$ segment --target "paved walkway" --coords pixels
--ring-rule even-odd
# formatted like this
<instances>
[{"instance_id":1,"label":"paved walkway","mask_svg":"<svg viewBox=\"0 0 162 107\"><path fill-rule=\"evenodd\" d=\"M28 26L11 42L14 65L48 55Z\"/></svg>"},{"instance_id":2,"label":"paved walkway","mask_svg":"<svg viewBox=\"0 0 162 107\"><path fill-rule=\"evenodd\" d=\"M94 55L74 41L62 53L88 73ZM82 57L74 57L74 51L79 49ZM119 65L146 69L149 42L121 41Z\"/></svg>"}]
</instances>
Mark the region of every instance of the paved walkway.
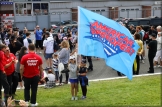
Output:
<instances>
[{"instance_id":1,"label":"paved walkway","mask_svg":"<svg viewBox=\"0 0 162 107\"><path fill-rule=\"evenodd\" d=\"M94 58L92 60L94 68L93 66L93 68L94 70L90 72L89 71L87 75L90 80L97 79L107 78L118 77L117 72L115 71L111 68L107 66L106 65L104 60L102 59L98 60ZM148 55L148 49L144 49L146 50L146 57L144 65L142 62L140 65L140 69L139 74L148 74L147 72L149 69L149 63L147 55ZM162 71L162 68L156 68L155 71L155 73L158 73ZM43 58L44 65L43 63L43 65L44 69L46 66L45 60L42 54L39 55ZM31 39L35 40L34 39L35 37L32 31L31 34L32 32ZM132 66L131 64L130 66Z\"/></svg>"}]
</instances>

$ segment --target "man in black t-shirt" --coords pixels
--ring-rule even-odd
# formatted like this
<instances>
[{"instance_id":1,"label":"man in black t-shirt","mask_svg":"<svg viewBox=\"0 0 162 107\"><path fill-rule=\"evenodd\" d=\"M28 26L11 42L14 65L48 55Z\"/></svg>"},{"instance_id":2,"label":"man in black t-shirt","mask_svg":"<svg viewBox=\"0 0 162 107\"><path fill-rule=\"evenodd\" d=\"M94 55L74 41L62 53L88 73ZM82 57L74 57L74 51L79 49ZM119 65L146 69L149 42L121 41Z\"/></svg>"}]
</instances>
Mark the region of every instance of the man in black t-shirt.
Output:
<instances>
[{"instance_id":1,"label":"man in black t-shirt","mask_svg":"<svg viewBox=\"0 0 162 107\"><path fill-rule=\"evenodd\" d=\"M150 67L148 73L154 73L154 71L153 60L155 56L157 51L157 47L156 34L154 33L151 35L152 41L151 40L147 47L148 50L149 48L148 52L148 56Z\"/></svg>"}]
</instances>

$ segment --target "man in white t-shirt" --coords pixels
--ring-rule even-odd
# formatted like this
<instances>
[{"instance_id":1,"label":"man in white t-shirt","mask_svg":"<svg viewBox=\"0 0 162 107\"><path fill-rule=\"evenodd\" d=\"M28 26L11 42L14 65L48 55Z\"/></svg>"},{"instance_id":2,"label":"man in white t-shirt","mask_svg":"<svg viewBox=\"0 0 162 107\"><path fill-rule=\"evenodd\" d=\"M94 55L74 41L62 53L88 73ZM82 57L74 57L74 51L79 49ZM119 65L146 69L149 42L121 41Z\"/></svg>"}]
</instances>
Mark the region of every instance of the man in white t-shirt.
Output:
<instances>
[{"instance_id":1,"label":"man in white t-shirt","mask_svg":"<svg viewBox=\"0 0 162 107\"><path fill-rule=\"evenodd\" d=\"M48 69L52 67L52 56L54 51L53 47L54 41L53 37L51 37L49 32L46 32L45 36L47 37L43 42L44 52L44 56L46 60L47 66L46 70L47 69Z\"/></svg>"},{"instance_id":2,"label":"man in white t-shirt","mask_svg":"<svg viewBox=\"0 0 162 107\"><path fill-rule=\"evenodd\" d=\"M27 32L26 35L26 37L23 41L24 46L28 49L29 44L33 43L32 42L32 40L30 38L31 33Z\"/></svg>"}]
</instances>

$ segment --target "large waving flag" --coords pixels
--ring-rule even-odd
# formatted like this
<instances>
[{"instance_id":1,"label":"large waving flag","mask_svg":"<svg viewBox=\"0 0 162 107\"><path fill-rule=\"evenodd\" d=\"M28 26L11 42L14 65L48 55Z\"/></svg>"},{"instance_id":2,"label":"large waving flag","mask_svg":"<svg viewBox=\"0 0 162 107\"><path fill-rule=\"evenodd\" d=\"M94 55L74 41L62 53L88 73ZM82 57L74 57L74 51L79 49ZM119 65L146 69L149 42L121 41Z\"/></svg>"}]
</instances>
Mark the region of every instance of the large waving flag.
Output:
<instances>
[{"instance_id":1,"label":"large waving flag","mask_svg":"<svg viewBox=\"0 0 162 107\"><path fill-rule=\"evenodd\" d=\"M78 7L78 13L79 11L78 18L78 53L87 56L94 56L99 57L105 59L106 65L111 67L120 72L124 74L131 80L132 78L132 68L136 53L139 47L139 46L134 40L134 39L128 29L116 22L103 16L85 9L80 7Z\"/></svg>"}]
</instances>

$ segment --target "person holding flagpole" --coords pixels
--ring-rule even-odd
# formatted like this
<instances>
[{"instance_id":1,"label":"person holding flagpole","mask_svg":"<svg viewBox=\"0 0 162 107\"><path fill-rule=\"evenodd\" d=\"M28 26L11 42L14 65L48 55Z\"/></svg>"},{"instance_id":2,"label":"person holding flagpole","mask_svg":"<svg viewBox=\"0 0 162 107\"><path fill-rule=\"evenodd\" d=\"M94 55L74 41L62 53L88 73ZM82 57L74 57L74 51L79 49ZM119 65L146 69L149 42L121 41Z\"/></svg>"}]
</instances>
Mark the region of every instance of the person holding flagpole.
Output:
<instances>
[{"instance_id":1,"label":"person holding flagpole","mask_svg":"<svg viewBox=\"0 0 162 107\"><path fill-rule=\"evenodd\" d=\"M88 71L87 67L86 66L86 60L84 59L82 59L79 69L78 77L79 79L80 84L82 91L82 95L81 99L85 99L87 94L87 91L88 79L86 75Z\"/></svg>"}]
</instances>

